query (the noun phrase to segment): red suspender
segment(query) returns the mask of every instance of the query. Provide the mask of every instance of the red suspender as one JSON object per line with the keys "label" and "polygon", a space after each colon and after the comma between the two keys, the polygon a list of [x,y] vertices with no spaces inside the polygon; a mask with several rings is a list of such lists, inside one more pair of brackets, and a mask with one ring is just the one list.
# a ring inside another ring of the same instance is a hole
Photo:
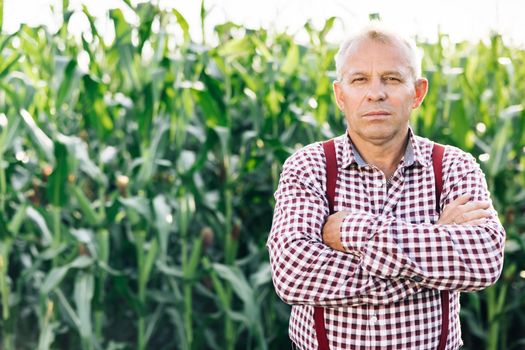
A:
{"label": "red suspender", "polygon": [[[435,181],[436,191],[436,209],[439,214],[440,212],[440,198],[442,190],[443,185],[442,170],[442,161],[445,148],[441,144],[434,143],[432,154],[433,165]],[[442,327],[438,346],[438,350],[443,350],[446,348],[446,344],[449,330],[449,291],[441,291],[440,295],[441,299],[442,315]]]}
{"label": "red suspender", "polygon": [[[329,205],[330,214],[334,213],[334,205],[335,193],[338,170],[335,147],[334,140],[332,139],[323,143],[324,152],[326,159],[326,177],[327,187],[326,193]],[[314,323],[318,344],[318,350],[329,350],[329,346],[324,319],[324,307],[314,307]]]}
{"label": "red suspender", "polygon": [[[327,188],[326,193],[329,204],[330,214],[334,213],[334,206],[336,183],[338,174],[338,170],[334,140],[332,139],[323,143],[323,147],[326,159],[326,176]],[[440,199],[443,185],[442,172],[442,161],[445,148],[441,144],[434,143],[432,154],[436,191],[436,209],[439,214],[440,211]],[[442,327],[439,341],[438,350],[445,350],[449,328],[449,291],[441,291],[440,295],[441,299],[442,313]],[[328,342],[324,319],[324,307],[314,307],[314,323],[319,347],[318,350],[329,350]]]}
{"label": "red suspender", "polygon": [[335,196],[336,184],[338,173],[338,168],[334,140],[332,139],[323,143],[326,160],[326,180],[327,184],[326,189],[326,193],[329,204],[330,215],[334,213],[334,204]]}

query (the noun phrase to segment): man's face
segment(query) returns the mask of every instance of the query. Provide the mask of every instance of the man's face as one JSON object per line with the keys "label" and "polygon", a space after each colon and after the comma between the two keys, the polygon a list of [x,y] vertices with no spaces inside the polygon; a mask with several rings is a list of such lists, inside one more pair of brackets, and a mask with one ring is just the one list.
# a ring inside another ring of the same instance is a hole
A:
{"label": "man's face", "polygon": [[426,93],[428,82],[424,79],[415,79],[410,66],[410,57],[408,48],[401,42],[384,43],[367,38],[356,41],[349,47],[342,71],[342,80],[334,83],[334,91],[338,105],[345,115],[350,135],[355,142],[359,140],[377,145],[387,145],[394,141],[406,137],[408,130],[408,123],[412,109],[417,108],[421,103]]}

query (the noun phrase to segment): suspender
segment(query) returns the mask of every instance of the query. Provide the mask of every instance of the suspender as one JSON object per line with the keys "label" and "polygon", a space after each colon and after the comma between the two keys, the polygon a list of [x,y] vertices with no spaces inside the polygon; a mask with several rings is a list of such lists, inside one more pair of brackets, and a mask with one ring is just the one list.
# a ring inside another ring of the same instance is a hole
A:
{"label": "suspender", "polygon": [[[442,169],[442,162],[444,151],[444,146],[436,143],[433,145],[432,156],[436,191],[435,189],[436,197],[436,211],[440,214],[440,199],[443,186]],[[439,339],[438,350],[444,350],[446,347],[449,329],[449,290],[443,290],[440,292],[442,313],[442,325],[440,337]]]}
{"label": "suspender", "polygon": [[[334,205],[335,193],[338,170],[335,148],[335,144],[333,139],[323,143],[323,147],[326,159],[326,173],[327,189],[326,193],[329,204],[330,214],[334,213]],[[440,198],[443,186],[442,171],[442,160],[444,152],[444,146],[434,143],[432,154],[435,181],[436,205],[436,209],[439,214],[440,211]],[[329,346],[324,319],[324,307],[314,307],[314,324],[318,342],[318,350],[329,350]],[[449,291],[440,291],[442,314],[442,325],[438,348],[437,350],[445,350],[449,329]]]}
{"label": "suspender", "polygon": [[[326,173],[327,189],[326,193],[329,204],[329,210],[330,214],[334,214],[334,205],[335,193],[338,170],[336,154],[334,140],[332,139],[323,143],[324,152],[326,159]],[[315,306],[314,309],[314,324],[318,342],[318,350],[329,350],[329,346],[324,319],[324,307]]]}

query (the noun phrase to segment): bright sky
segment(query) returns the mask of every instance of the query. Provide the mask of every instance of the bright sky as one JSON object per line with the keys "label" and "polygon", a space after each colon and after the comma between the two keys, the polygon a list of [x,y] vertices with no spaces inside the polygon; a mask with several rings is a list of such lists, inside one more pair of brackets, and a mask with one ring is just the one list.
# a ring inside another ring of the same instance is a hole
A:
{"label": "bright sky", "polygon": [[[245,26],[254,28],[271,26],[301,35],[300,29],[309,18],[317,27],[321,27],[324,20],[332,16],[340,17],[329,39],[335,41],[341,40],[345,34],[367,22],[369,13],[380,13],[383,21],[406,34],[415,35],[432,40],[436,38],[438,28],[454,40],[487,38],[491,31],[495,30],[502,34],[509,43],[525,46],[525,32],[521,17],[525,12],[525,0],[363,0],[357,1],[342,0],[206,0],[205,5],[210,11],[207,22],[209,32],[213,26],[228,19]],[[15,31],[22,22],[33,24],[46,24],[55,29],[61,20],[53,15],[50,8],[54,5],[60,14],[62,0],[4,0],[4,28],[9,32]],[[200,37],[199,22],[200,0],[154,0],[164,6],[178,9],[188,20],[195,39]],[[83,2],[94,16],[103,17],[107,8],[124,7],[122,0],[70,0],[72,8],[79,8]]]}

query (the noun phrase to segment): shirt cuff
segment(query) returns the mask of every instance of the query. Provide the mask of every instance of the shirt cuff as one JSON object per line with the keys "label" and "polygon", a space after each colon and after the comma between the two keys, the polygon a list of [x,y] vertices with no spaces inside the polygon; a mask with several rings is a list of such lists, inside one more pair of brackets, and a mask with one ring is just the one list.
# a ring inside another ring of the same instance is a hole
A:
{"label": "shirt cuff", "polygon": [[347,253],[353,254],[361,257],[364,253],[367,242],[377,233],[378,229],[381,225],[382,219],[380,216],[376,216],[361,212],[348,214],[343,220],[340,227],[341,244]]}

